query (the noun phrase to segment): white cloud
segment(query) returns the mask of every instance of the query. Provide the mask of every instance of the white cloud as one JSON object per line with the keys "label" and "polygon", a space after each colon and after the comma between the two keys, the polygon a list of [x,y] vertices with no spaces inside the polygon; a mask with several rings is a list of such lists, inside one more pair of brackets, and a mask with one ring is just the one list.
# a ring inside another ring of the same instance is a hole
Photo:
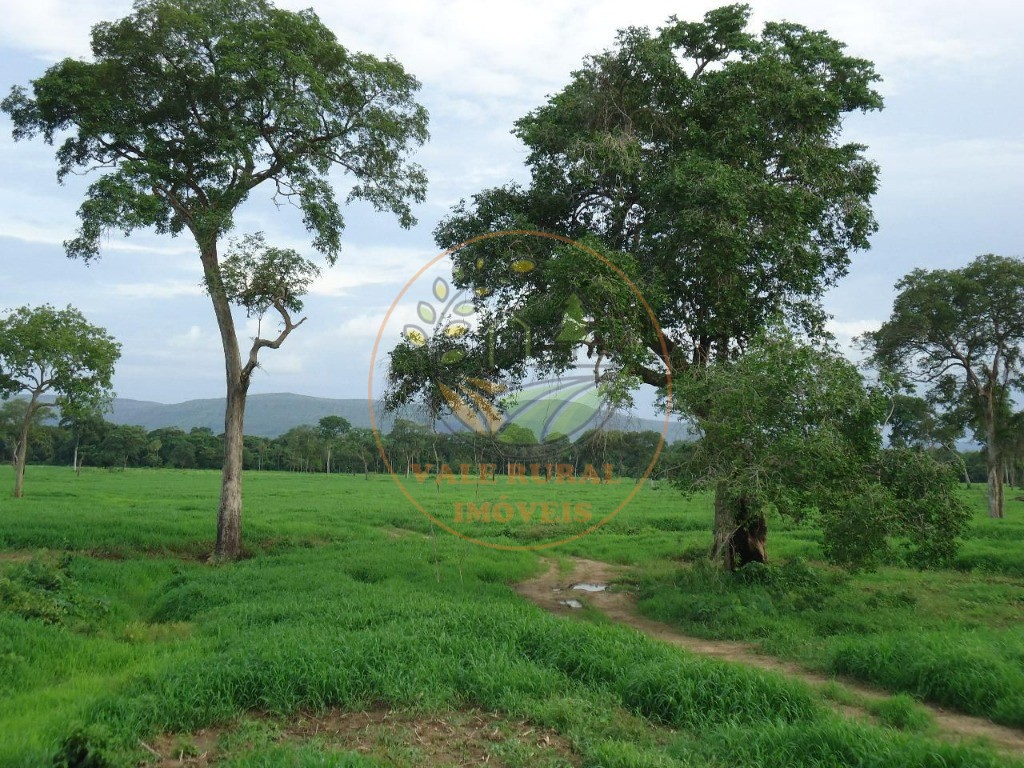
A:
{"label": "white cloud", "polygon": [[160,282],[115,283],[109,286],[109,291],[116,296],[133,299],[156,300],[174,299],[184,296],[197,296],[203,294],[203,290],[197,282],[180,280],[168,280]]}

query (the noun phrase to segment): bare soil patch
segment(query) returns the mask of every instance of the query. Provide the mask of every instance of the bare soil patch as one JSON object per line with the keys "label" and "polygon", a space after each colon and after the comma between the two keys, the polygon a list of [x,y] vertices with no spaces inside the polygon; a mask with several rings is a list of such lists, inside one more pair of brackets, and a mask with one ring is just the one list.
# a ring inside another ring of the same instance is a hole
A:
{"label": "bare soil patch", "polygon": [[[578,766],[579,762],[568,741],[554,731],[492,713],[474,712],[455,712],[427,715],[381,708],[362,712],[331,711],[323,714],[299,713],[285,720],[265,719],[274,732],[274,743],[317,741],[325,750],[352,751],[379,758],[397,766],[507,766],[502,756],[508,749],[529,756],[532,764],[540,766]],[[205,729],[191,734],[164,734],[143,746],[157,759],[158,768],[215,766],[245,746],[235,743],[228,749],[224,748],[239,727],[237,723],[225,727]]]}

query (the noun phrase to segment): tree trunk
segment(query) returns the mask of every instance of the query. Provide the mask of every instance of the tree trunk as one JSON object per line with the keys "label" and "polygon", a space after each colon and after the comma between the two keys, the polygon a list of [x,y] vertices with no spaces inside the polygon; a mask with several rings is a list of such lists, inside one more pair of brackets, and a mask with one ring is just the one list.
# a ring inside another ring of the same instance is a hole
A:
{"label": "tree trunk", "polygon": [[25,414],[15,455],[15,483],[12,496],[20,499],[23,495],[23,484],[27,454],[27,447],[32,418],[36,408],[39,392],[34,390]]}
{"label": "tree trunk", "polygon": [[229,383],[225,419],[225,448],[217,531],[216,558],[233,561],[241,555],[242,515],[242,475],[244,416],[247,388],[239,382],[232,387]]}
{"label": "tree trunk", "polygon": [[729,495],[724,483],[719,483],[716,488],[715,501],[714,536],[711,552],[711,560],[720,563],[727,570],[735,570],[749,562],[767,563],[766,545],[767,525],[765,516],[750,512],[746,498]]}
{"label": "tree trunk", "polygon": [[242,379],[242,366],[235,325],[221,279],[215,235],[205,243],[200,241],[202,263],[221,338],[225,361],[226,386],[225,441],[220,498],[218,511],[215,556],[217,560],[235,560],[241,556],[242,512],[242,480],[244,412],[248,383]]}
{"label": "tree trunk", "polygon": [[988,483],[988,510],[990,518],[1004,518],[1003,495],[1003,467],[995,427],[995,415],[990,411],[985,413],[986,423],[986,456]]}

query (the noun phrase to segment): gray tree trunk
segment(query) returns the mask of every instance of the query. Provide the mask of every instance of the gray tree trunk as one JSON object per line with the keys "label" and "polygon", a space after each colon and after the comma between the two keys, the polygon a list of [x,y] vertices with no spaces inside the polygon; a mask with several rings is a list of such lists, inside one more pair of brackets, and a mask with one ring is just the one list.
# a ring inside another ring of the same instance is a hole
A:
{"label": "gray tree trunk", "polygon": [[242,378],[242,366],[236,331],[228,300],[221,282],[216,243],[214,239],[202,249],[202,264],[220,333],[225,360],[226,390],[225,431],[225,449],[217,523],[217,537],[215,556],[218,560],[235,560],[241,556],[242,514],[242,477],[244,412],[249,381]]}
{"label": "gray tree trunk", "polygon": [[1004,518],[1003,468],[1000,447],[997,440],[995,417],[991,404],[986,410],[985,416],[986,424],[986,458],[988,481],[988,510],[990,518]]}
{"label": "gray tree trunk", "polygon": [[225,449],[218,516],[216,555],[218,559],[231,560],[239,558],[242,551],[242,472],[243,458],[242,441],[244,429],[244,412],[248,388],[237,382],[234,387],[229,384],[225,416]]}
{"label": "gray tree trunk", "polygon": [[15,482],[13,496],[17,498],[23,497],[23,484],[27,454],[27,446],[32,418],[36,408],[39,392],[34,390],[24,418],[15,455]]}

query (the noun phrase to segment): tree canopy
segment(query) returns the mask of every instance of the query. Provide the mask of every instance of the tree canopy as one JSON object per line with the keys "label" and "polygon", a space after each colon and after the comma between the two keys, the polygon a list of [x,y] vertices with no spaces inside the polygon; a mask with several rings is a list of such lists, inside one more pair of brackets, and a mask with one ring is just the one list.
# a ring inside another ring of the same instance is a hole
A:
{"label": "tree canopy", "polygon": [[1,105],[13,121],[16,140],[42,134],[48,143],[58,142],[58,178],[82,170],[101,170],[79,211],[79,235],[65,243],[69,255],[88,260],[99,256],[100,237],[108,230],[128,232],[148,225],[173,234],[189,229],[203,247],[232,229],[234,212],[255,187],[269,181],[277,197],[298,204],[315,247],[332,261],[339,255],[343,218],[327,174],[338,165],[355,179],[347,199],[364,199],[379,209],[395,212],[405,225],[413,222],[409,201],[422,199],[425,187],[424,171],[406,160],[408,148],[426,140],[426,112],[411,99],[419,84],[396,62],[346,50],[311,10],[294,12],[277,9],[264,0],[138,0],[131,15],[117,21],[97,24],[92,31],[93,62],[65,58],[32,83],[32,94],[16,86]]}
{"label": "tree canopy", "polygon": [[865,342],[877,367],[894,373],[910,384],[925,386],[931,400],[946,409],[947,417],[963,426],[973,426],[976,436],[986,445],[989,471],[989,514],[994,517],[1003,517],[1002,458],[1008,443],[1012,393],[1021,389],[1024,366],[1024,260],[983,254],[961,269],[915,270],[896,283],[898,294],[890,317],[879,330],[865,335]]}
{"label": "tree canopy", "polygon": [[[28,397],[28,405],[24,413],[15,456],[16,477],[14,495],[21,497],[29,430],[38,411],[58,406],[64,414],[96,412],[112,397],[112,375],[122,347],[104,329],[90,324],[79,311],[70,306],[62,310],[44,304],[39,307],[20,306],[0,320],[0,399],[20,395]],[[40,397],[49,393],[56,395],[53,401],[41,401]]]}
{"label": "tree canopy", "polygon": [[[669,344],[673,371],[733,354],[780,311],[804,330],[820,330],[823,316],[819,303],[822,292],[845,274],[852,250],[865,247],[876,226],[868,203],[877,186],[877,166],[863,156],[864,146],[839,140],[844,114],[881,108],[881,99],[872,86],[879,79],[869,61],[845,55],[842,44],[825,34],[791,23],[767,23],[759,37],[747,30],[751,8],[738,4],[710,11],[699,24],[672,19],[659,31],[631,28],[619,33],[616,47],[587,59],[565,88],[515,124],[515,134],[526,144],[531,183],[486,190],[459,206],[437,231],[438,245],[448,248],[486,231],[523,228],[553,232],[600,246],[627,275],[651,305]],[[573,284],[602,269],[593,264],[568,263],[567,248],[534,242],[524,252],[489,239],[455,254],[457,281],[487,295],[489,303],[523,310],[524,302],[540,303],[544,292],[580,298],[590,340],[606,357],[628,363],[632,373],[657,386],[665,376],[641,364],[635,347],[642,344],[650,357],[662,354],[645,318],[628,314],[629,296],[607,297],[608,280]],[[540,353],[562,328],[553,322],[532,327]],[[537,268],[519,273],[511,265],[527,257]],[[615,329],[615,323],[646,326],[633,335]],[[608,303],[620,310],[607,317]]]}

